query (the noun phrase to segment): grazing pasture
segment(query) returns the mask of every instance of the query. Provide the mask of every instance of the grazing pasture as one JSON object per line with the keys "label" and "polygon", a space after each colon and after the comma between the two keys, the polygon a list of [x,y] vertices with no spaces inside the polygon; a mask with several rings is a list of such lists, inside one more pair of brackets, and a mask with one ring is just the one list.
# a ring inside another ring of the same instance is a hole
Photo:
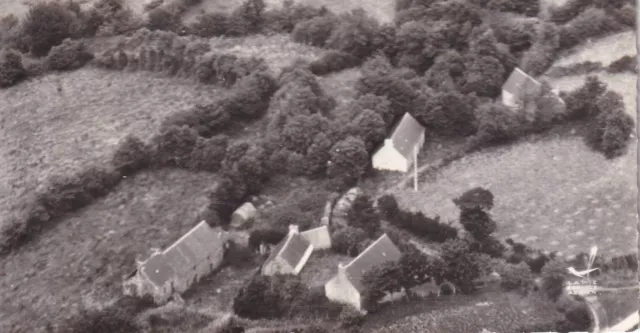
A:
{"label": "grazing pasture", "polygon": [[197,103],[205,103],[214,99],[218,91],[216,87],[200,85],[182,80],[165,78],[146,72],[118,72],[86,67],[73,72],[50,74],[24,82],[11,88],[0,90],[0,142],[0,154],[3,162],[0,167],[0,215],[4,215],[23,195],[32,191],[52,175],[66,175],[84,169],[89,163],[103,165],[108,162],[119,141],[129,133],[146,140],[157,130],[162,120],[168,115],[191,107]]}

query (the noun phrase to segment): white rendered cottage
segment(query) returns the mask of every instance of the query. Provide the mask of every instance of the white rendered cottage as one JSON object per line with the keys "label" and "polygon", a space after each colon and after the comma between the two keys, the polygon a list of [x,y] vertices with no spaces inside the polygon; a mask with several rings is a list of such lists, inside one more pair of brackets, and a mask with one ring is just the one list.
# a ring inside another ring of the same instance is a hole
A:
{"label": "white rendered cottage", "polygon": [[137,269],[127,277],[123,283],[124,294],[127,295],[140,297],[148,295],[152,297],[156,303],[164,303],[175,293],[182,294],[202,278],[208,275],[220,266],[223,260],[226,235],[222,230],[214,230],[206,222],[202,221],[173,244],[163,251],[156,250],[147,260],[137,263]]}
{"label": "white rendered cottage", "polygon": [[361,280],[366,271],[385,262],[400,260],[402,254],[385,233],[367,248],[347,265],[339,264],[337,275],[325,284],[325,293],[328,299],[339,303],[348,304],[363,312],[362,305],[362,294],[365,290]]}
{"label": "white rendered cottage", "polygon": [[418,151],[422,148],[425,138],[425,128],[413,117],[408,112],[403,117],[394,128],[389,138],[385,139],[384,144],[373,154],[372,163],[374,169],[405,172],[409,171],[417,155]]}
{"label": "white rendered cottage", "polygon": [[270,254],[262,268],[262,275],[271,276],[278,274],[290,274],[297,275],[302,269],[308,260],[314,248],[312,244],[301,235],[297,225],[290,225],[288,234],[279,244],[272,249]]}

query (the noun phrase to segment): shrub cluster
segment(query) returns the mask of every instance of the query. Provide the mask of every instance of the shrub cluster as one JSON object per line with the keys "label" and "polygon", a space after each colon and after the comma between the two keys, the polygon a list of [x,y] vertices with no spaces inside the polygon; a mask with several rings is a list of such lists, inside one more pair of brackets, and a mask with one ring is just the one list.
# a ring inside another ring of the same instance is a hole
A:
{"label": "shrub cluster", "polygon": [[534,281],[533,275],[529,267],[526,263],[522,262],[518,264],[510,264],[508,263],[497,268],[497,271],[501,277],[500,285],[502,290],[507,291],[517,291],[527,293],[532,286]]}
{"label": "shrub cluster", "polygon": [[14,85],[25,79],[27,77],[27,73],[22,63],[22,57],[17,51],[13,50],[0,50],[0,88],[6,88]]}
{"label": "shrub cluster", "polygon": [[481,267],[479,258],[479,254],[471,249],[471,244],[468,240],[457,238],[448,240],[441,246],[441,256],[445,263],[445,267],[443,275],[444,279],[452,283],[463,293],[469,293],[476,289],[474,282],[481,274]]}
{"label": "shrub cluster", "polygon": [[2,232],[0,244],[0,252],[6,252],[18,247],[28,240],[29,236],[46,227],[64,215],[86,206],[95,200],[108,194],[119,182],[122,178],[120,174],[111,168],[101,168],[92,166],[74,175],[51,178],[47,184],[37,191],[32,201],[28,201],[20,208],[18,213],[5,223]]}
{"label": "shrub cluster", "polygon": [[233,310],[238,316],[251,319],[268,319],[301,317],[306,318],[315,318],[327,316],[337,317],[340,312],[341,306],[332,304],[328,301],[321,290],[310,289],[302,283],[298,276],[290,275],[276,275],[271,277],[259,275],[255,275],[239,290],[233,301]]}
{"label": "shrub cluster", "polygon": [[[599,71],[605,69],[601,62],[584,61],[586,62],[577,63],[565,66],[552,67],[547,74],[548,76],[553,77],[559,77],[577,75],[583,75],[588,74],[592,72]],[[614,67],[619,66],[617,63]]]}
{"label": "shrub cluster", "polygon": [[125,333],[136,333],[140,332],[140,328],[136,325],[135,318],[135,314],[115,307],[110,307],[100,310],[81,311],[80,314],[63,323],[60,331],[72,333],[90,332],[101,333],[110,333],[114,332]]}
{"label": "shrub cluster", "polygon": [[333,231],[331,236],[332,242],[332,250],[337,253],[355,257],[369,244],[365,243],[369,240],[367,233],[363,229],[347,226]]}
{"label": "shrub cluster", "polygon": [[78,69],[94,58],[93,54],[88,51],[85,44],[80,41],[76,41],[69,39],[65,39],[62,43],[52,48],[47,57],[47,66],[49,69],[56,70],[65,71]]}
{"label": "shrub cluster", "polygon": [[540,4],[539,1],[531,0],[519,0],[515,1],[505,0],[489,0],[487,6],[488,9],[509,12],[513,12],[517,13],[522,14],[529,17],[534,17],[538,16]]}
{"label": "shrub cluster", "polygon": [[634,74],[638,72],[637,67],[637,61],[636,57],[627,55],[620,58],[613,62],[606,68],[609,73],[614,73],[629,72]]}
{"label": "shrub cluster", "polygon": [[[457,230],[452,226],[440,222],[439,217],[434,218],[430,218],[419,212],[413,212],[403,211],[397,208],[397,204],[387,203],[386,206],[395,206],[397,210],[395,215],[385,217],[390,223],[398,227],[409,231],[418,236],[426,239],[430,241],[441,242],[457,237]],[[392,202],[396,200],[392,195],[385,196],[383,201]],[[380,208],[382,202],[378,201],[379,209],[386,209],[384,208]]]}
{"label": "shrub cluster", "polygon": [[614,17],[608,14],[604,9],[593,8],[589,8],[563,26],[560,30],[560,49],[569,49],[588,39],[602,36],[609,33],[618,32],[626,27]]}

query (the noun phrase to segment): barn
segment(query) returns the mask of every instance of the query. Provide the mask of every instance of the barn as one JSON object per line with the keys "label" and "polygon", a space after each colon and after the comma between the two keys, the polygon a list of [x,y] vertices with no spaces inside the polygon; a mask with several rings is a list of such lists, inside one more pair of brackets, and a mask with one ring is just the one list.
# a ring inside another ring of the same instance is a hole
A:
{"label": "barn", "polygon": [[143,297],[147,295],[152,297],[156,303],[164,303],[175,293],[182,294],[198,281],[212,272],[223,262],[225,234],[221,229],[214,230],[204,221],[202,221],[173,244],[163,251],[156,250],[146,261],[137,262],[137,267],[123,282],[124,295]]}
{"label": "barn", "polygon": [[384,144],[374,152],[372,159],[372,164],[374,169],[405,172],[409,171],[417,155],[418,151],[422,148],[425,138],[425,128],[413,117],[408,112],[403,117],[394,127],[389,138],[385,139]]}

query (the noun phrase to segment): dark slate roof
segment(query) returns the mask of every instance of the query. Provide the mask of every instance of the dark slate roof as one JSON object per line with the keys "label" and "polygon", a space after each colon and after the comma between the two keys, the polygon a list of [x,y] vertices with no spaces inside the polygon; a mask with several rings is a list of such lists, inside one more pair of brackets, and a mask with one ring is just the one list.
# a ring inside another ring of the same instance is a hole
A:
{"label": "dark slate roof", "polygon": [[152,283],[158,287],[161,287],[167,281],[173,277],[174,273],[173,269],[169,266],[165,258],[162,254],[158,254],[153,256],[146,262],[142,268],[143,271]]}
{"label": "dark slate roof", "polygon": [[388,261],[398,261],[401,257],[401,253],[399,250],[385,233],[377,240],[368,247],[357,257],[346,266],[345,271],[349,280],[359,292],[364,292],[364,287],[361,282],[363,276],[366,271],[376,266]]}
{"label": "dark slate roof", "polygon": [[420,138],[424,135],[425,129],[417,120],[408,113],[405,113],[402,119],[396,124],[391,133],[390,139],[392,142],[395,149],[408,160],[413,154],[412,148],[419,142]]}
{"label": "dark slate roof", "polygon": [[515,68],[503,86],[502,89],[514,95],[519,98],[523,98],[528,91],[534,93],[543,86],[536,80],[518,68]]}
{"label": "dark slate roof", "polygon": [[292,267],[296,267],[302,258],[303,258],[304,254],[311,244],[300,235],[301,234],[290,234],[273,249],[270,254],[265,263],[275,260],[278,256],[280,257]]}

